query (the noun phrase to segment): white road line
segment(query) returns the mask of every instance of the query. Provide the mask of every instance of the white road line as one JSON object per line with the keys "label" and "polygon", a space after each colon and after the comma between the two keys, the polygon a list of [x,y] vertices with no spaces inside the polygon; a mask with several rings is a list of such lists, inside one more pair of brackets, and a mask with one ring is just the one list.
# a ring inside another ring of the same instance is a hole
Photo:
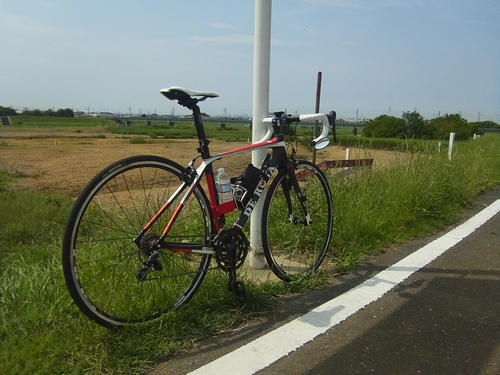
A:
{"label": "white road line", "polygon": [[327,302],[306,314],[263,336],[190,373],[190,375],[231,374],[250,375],[264,368],[310,341],[314,338],[347,318],[368,304],[378,299],[412,274],[432,261],[473,232],[500,211],[500,199],[495,202],[458,227],[420,249],[349,291]]}

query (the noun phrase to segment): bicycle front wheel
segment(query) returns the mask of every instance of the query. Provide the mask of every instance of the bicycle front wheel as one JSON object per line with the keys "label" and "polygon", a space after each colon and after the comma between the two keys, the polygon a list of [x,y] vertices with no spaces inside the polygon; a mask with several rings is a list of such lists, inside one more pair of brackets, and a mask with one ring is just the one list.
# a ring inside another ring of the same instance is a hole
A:
{"label": "bicycle front wheel", "polygon": [[[163,249],[158,250],[154,270],[144,271],[149,249],[162,233],[177,207],[183,194],[173,201],[146,233],[140,247],[133,241],[145,226],[160,210],[171,196],[186,180],[185,168],[167,159],[155,156],[134,156],[114,163],[96,176],[83,191],[76,202],[68,220],[63,242],[63,267],[66,284],[73,299],[82,312],[100,325],[107,327],[138,323],[156,318],[167,311],[178,307],[190,299],[199,287],[210,264],[211,254],[200,255]],[[198,186],[187,200],[165,238],[165,242],[208,244],[214,232],[209,202],[202,188]]]}
{"label": "bicycle front wheel", "polygon": [[302,195],[306,197],[306,203],[309,213],[310,222],[308,225],[297,195],[292,186],[285,168],[281,169],[269,187],[264,202],[262,224],[262,245],[268,264],[277,277],[285,281],[291,281],[311,274],[320,266],[329,248],[332,237],[333,225],[333,206],[331,192],[325,176],[317,166],[307,160],[294,161],[296,169],[296,174]]}

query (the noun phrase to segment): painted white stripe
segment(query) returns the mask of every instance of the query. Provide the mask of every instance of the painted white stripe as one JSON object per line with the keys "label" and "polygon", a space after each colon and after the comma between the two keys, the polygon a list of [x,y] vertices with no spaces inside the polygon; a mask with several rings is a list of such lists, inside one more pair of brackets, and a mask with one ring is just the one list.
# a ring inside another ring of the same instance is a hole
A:
{"label": "painted white stripe", "polygon": [[395,286],[451,248],[474,231],[500,211],[500,199],[495,202],[458,227],[425,246],[356,287],[341,295],[327,302],[308,313],[216,360],[190,373],[192,375],[229,374],[250,375],[264,368],[303,345],[345,319],[370,303],[378,299]]}

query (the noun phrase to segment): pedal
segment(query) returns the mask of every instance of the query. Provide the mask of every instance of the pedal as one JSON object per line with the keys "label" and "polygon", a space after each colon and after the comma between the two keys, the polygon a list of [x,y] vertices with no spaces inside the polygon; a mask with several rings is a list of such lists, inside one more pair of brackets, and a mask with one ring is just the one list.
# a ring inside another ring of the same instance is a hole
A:
{"label": "pedal", "polygon": [[240,302],[244,301],[246,298],[246,291],[243,283],[238,281],[237,283],[236,281],[236,289],[234,292],[236,300]]}

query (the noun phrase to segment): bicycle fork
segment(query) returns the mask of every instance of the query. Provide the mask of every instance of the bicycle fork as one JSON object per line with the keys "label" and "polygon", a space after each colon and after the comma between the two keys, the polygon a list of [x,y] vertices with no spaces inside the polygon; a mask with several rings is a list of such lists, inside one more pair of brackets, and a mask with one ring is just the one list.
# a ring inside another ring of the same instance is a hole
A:
{"label": "bicycle fork", "polygon": [[[281,182],[282,187],[286,203],[287,203],[288,213],[290,221],[295,225],[299,225],[299,224],[307,226],[312,223],[308,209],[306,204],[307,198],[306,196],[302,194],[297,178],[295,174],[295,168],[292,161],[288,160],[285,164],[287,171],[287,176]],[[291,200],[290,191],[293,189],[297,195],[302,211],[304,218],[300,218],[294,215],[293,208]]]}

